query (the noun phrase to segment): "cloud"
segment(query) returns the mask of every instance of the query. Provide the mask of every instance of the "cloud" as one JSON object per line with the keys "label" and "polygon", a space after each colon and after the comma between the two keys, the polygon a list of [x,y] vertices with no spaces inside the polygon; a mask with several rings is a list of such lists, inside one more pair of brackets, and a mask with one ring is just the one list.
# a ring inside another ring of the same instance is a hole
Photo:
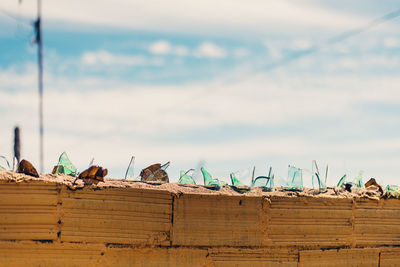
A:
{"label": "cloud", "polygon": [[167,54],[171,52],[171,44],[167,41],[162,40],[152,43],[149,47],[149,51],[154,54]]}
{"label": "cloud", "polygon": [[163,60],[160,58],[147,58],[141,55],[133,55],[135,56],[130,55],[114,54],[104,50],[100,50],[98,51],[93,51],[84,53],[81,58],[81,62],[85,65],[93,66],[106,65],[111,65],[134,66],[160,66],[164,64]]}
{"label": "cloud", "polygon": [[269,40],[265,40],[264,42],[263,40],[263,44],[266,49],[269,56],[273,59],[280,59],[282,56],[282,44],[278,42]]}
{"label": "cloud", "polygon": [[311,48],[312,47],[312,43],[310,41],[302,39],[298,39],[298,40],[293,41],[292,47],[290,47],[294,50],[306,50]]}
{"label": "cloud", "polygon": [[186,46],[182,45],[177,45],[173,47],[173,54],[180,56],[187,56],[189,54],[189,50]]}
{"label": "cloud", "polygon": [[[303,3],[285,0],[268,2],[262,1],[254,1],[250,4],[246,1],[219,0],[217,6],[214,1],[208,0],[198,2],[179,0],[173,0],[166,2],[151,0],[145,2],[137,0],[128,1],[120,0],[111,2],[104,0],[98,0],[94,6],[91,2],[84,2],[76,0],[65,1],[61,0],[47,1],[43,6],[43,12],[46,16],[46,21],[59,20],[81,24],[96,25],[106,25],[131,29],[164,32],[177,32],[191,34],[195,32],[200,34],[227,35],[231,36],[268,34],[272,32],[292,32],[294,27],[299,31],[307,32],[317,29],[325,32],[327,31],[346,30],[350,27],[359,26],[374,18],[365,18],[356,13],[352,14],[347,10],[337,10],[317,4]],[[16,5],[11,1],[7,1],[2,5],[7,12],[19,12],[30,17],[35,17],[36,1],[25,1],[22,5],[23,9],[16,10]],[[60,23],[52,24],[46,25],[59,27]]]}
{"label": "cloud", "polygon": [[399,39],[390,37],[391,38],[385,38],[383,41],[384,46],[387,48],[396,48],[400,46],[400,41]]}
{"label": "cloud", "polygon": [[[307,73],[291,72],[286,69],[273,73],[235,73],[233,80],[223,76],[209,81],[170,85],[142,85],[123,80],[111,81],[106,75],[72,79],[68,75],[53,76],[50,72],[45,75],[45,113],[46,166],[54,165],[56,159],[64,149],[71,153],[71,158],[83,168],[93,155],[100,164],[110,166],[111,176],[119,176],[132,153],[137,156],[139,166],[170,160],[179,168],[192,167],[200,157],[214,163],[215,173],[223,175],[222,169],[235,170],[239,165],[254,161],[271,162],[274,166],[282,163],[283,168],[278,171],[285,174],[285,164],[294,162],[308,166],[306,160],[323,157],[337,161],[346,160],[354,165],[351,169],[367,168],[375,173],[394,180],[395,168],[391,161],[393,157],[398,157],[398,137],[386,135],[390,132],[398,132],[392,125],[398,125],[397,112],[384,112],[384,108],[370,109],[374,104],[399,106],[400,100],[398,86],[400,80],[396,75],[390,76],[368,75],[364,76],[333,73],[329,75],[319,75],[312,71]],[[37,115],[36,68],[29,64],[24,67],[0,69],[0,84],[7,90],[0,91],[0,110],[3,118],[0,130],[6,138],[0,139],[0,150],[10,151],[11,129],[17,123],[22,128],[24,156],[37,162]],[[83,53],[80,63],[85,66],[109,65],[130,65],[134,56],[117,54],[101,50]],[[354,64],[371,65],[379,69],[391,63],[395,65],[396,58],[390,58],[370,56],[357,63],[348,58],[338,60],[338,69],[360,67]]]}
{"label": "cloud", "polygon": [[156,55],[162,55],[171,54],[179,56],[187,56],[189,52],[189,50],[186,46],[182,45],[173,45],[169,42],[164,40],[161,40],[154,42],[149,45],[149,52]]}
{"label": "cloud", "polygon": [[198,46],[194,52],[194,56],[201,58],[223,58],[227,56],[227,52],[225,48],[219,46],[211,42],[203,42]]}

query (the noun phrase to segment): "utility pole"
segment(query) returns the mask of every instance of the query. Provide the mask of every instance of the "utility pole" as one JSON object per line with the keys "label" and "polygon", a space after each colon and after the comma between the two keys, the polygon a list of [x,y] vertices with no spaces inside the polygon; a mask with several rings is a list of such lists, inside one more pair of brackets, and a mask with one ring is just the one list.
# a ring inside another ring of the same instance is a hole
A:
{"label": "utility pole", "polygon": [[39,100],[39,130],[40,138],[39,142],[40,150],[40,169],[42,173],[44,170],[44,164],[43,141],[43,61],[42,54],[43,50],[42,46],[41,23],[41,0],[37,0],[37,19],[34,23],[35,33],[35,41],[37,45],[38,49],[38,78]]}
{"label": "utility pole", "polygon": [[14,154],[13,161],[16,159],[17,162],[13,162],[13,167],[14,165],[18,166],[20,161],[20,153],[21,149],[20,138],[20,130],[18,126],[17,125],[14,129]]}

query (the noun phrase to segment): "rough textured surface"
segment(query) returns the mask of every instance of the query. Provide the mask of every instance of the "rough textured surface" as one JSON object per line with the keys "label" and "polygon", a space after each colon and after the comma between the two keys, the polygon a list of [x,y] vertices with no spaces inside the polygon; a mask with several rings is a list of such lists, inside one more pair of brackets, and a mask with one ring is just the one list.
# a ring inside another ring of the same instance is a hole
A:
{"label": "rough textured surface", "polygon": [[395,199],[381,200],[360,199],[356,202],[354,227],[354,231],[356,246],[367,246],[390,245],[400,245],[400,200]]}
{"label": "rough textured surface", "polygon": [[400,248],[398,247],[384,247],[386,248],[381,248],[380,259],[380,267],[395,267],[399,266],[400,260]]}
{"label": "rough textured surface", "polygon": [[111,243],[130,244],[153,245],[170,245],[170,239],[171,221],[172,213],[172,196],[168,191],[152,190],[141,190],[130,188],[110,188],[106,190],[100,190],[94,191],[85,187],[83,190],[72,191],[64,187],[61,192],[62,214],[61,221],[62,229],[60,237],[61,241],[74,242],[88,242]]}
{"label": "rough textured surface", "polygon": [[266,245],[293,246],[299,246],[307,248],[326,247],[324,248],[345,246],[347,247],[351,246],[352,238],[352,209],[353,203],[351,199],[314,198],[310,197],[294,198],[273,197],[269,200],[270,206],[266,213],[268,217],[267,228],[268,231],[266,235],[267,239]]}
{"label": "rough textured surface", "polygon": [[35,182],[31,183],[0,183],[0,240],[53,240],[57,239],[58,226],[57,222],[59,216],[57,207],[58,199],[58,188],[56,184],[45,184]]}
{"label": "rough textured surface", "polygon": [[241,267],[250,266],[254,267],[263,266],[275,266],[296,267],[298,264],[298,251],[294,249],[270,248],[266,249],[254,248],[251,249],[247,248],[215,248],[210,250],[210,257],[215,267],[227,267],[236,266]]}
{"label": "rough textured surface", "polygon": [[173,244],[173,245],[188,246],[261,246],[263,237],[262,216],[262,198],[258,197],[222,196],[193,195],[188,194],[175,198],[174,203]]}
{"label": "rough textured surface", "polygon": [[319,250],[301,251],[300,254],[299,266],[317,266],[315,267],[324,266],[359,266],[368,267],[372,266],[376,267],[379,263],[379,249],[369,248],[362,249],[346,249],[324,250],[326,251]]}
{"label": "rough textured surface", "polygon": [[217,192],[200,186],[147,183],[108,179],[95,185],[86,186],[80,181],[73,186],[73,177],[46,175],[35,178],[11,172],[1,171],[0,178],[0,266],[227,266],[397,266],[400,259],[400,219],[400,199],[382,199],[379,192],[372,190],[360,190],[350,193],[338,188],[330,188],[324,195],[308,189],[304,192],[291,192],[280,190],[273,192],[263,192],[258,188],[242,195],[227,186]]}

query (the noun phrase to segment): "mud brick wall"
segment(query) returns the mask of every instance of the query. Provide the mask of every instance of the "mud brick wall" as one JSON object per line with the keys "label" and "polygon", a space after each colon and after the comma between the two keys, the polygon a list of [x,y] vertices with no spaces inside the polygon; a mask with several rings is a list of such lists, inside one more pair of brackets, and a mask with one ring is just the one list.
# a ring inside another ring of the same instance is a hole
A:
{"label": "mud brick wall", "polygon": [[177,193],[173,190],[124,187],[87,187],[71,190],[67,185],[57,182],[0,180],[0,266],[199,266],[392,266],[399,266],[400,259],[400,200],[334,197],[306,197],[242,195],[191,193]]}

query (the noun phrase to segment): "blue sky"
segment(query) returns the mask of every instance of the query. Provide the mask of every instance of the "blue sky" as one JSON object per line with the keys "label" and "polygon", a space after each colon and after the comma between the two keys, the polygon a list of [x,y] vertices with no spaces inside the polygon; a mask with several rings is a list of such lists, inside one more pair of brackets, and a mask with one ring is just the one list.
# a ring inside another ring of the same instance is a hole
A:
{"label": "blue sky", "polygon": [[[122,177],[131,155],[136,155],[136,174],[144,167],[154,162],[172,161],[169,173],[173,181],[177,180],[179,170],[193,168],[202,159],[213,175],[226,180],[230,172],[256,165],[258,174],[266,173],[266,165],[272,165],[278,175],[285,177],[288,163],[310,170],[312,160],[331,165],[328,184],[334,184],[344,172],[354,178],[360,170],[364,170],[365,178],[374,177],[384,184],[391,183],[399,184],[397,168],[400,157],[399,116],[400,108],[400,46],[399,17],[334,45],[325,45],[330,38],[362,26],[373,20],[399,8],[397,1],[337,1],[330,3],[323,1],[186,1],[175,0],[161,3],[154,1],[96,1],[97,5],[80,1],[49,1],[43,0],[43,27],[45,71],[45,171],[49,172],[62,151],[66,151],[79,169],[85,168],[93,156],[98,164],[109,168],[110,177]],[[35,17],[36,1],[7,1],[0,4],[0,112],[2,116],[0,150],[9,158],[12,152],[12,128],[17,124],[22,128],[22,155],[38,166],[37,88],[36,47],[29,44],[33,34],[29,24]],[[284,65],[278,64],[286,58],[301,54],[315,47],[323,47],[319,51]],[[310,185],[310,179],[305,171],[305,183]]]}

